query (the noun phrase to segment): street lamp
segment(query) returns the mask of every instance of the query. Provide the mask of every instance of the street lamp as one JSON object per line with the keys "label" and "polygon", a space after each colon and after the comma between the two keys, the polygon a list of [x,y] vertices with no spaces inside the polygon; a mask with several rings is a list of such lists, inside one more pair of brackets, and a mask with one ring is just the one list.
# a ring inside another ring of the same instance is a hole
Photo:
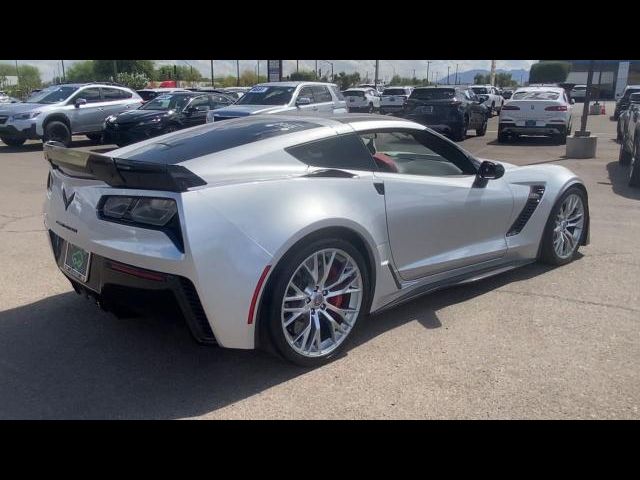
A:
{"label": "street lamp", "polygon": [[324,60],[320,60],[318,61],[324,62],[330,65],[331,67],[331,78],[333,82],[334,68],[334,64],[331,62]]}

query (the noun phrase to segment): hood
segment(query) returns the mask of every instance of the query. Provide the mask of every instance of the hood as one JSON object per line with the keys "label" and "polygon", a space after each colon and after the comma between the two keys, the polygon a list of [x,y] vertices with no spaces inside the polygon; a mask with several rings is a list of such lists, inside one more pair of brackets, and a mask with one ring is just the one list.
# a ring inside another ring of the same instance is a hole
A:
{"label": "hood", "polygon": [[145,110],[135,109],[137,110],[132,110],[121,113],[116,117],[116,122],[121,124],[145,121],[146,120],[150,120],[154,118],[164,118],[169,117],[175,115],[175,111]]}
{"label": "hood", "polygon": [[233,117],[240,117],[255,114],[268,114],[283,111],[290,108],[285,105],[278,105],[274,106],[266,105],[234,105],[213,110],[213,114],[217,115]]}
{"label": "hood", "polygon": [[11,115],[33,111],[47,109],[52,105],[46,104],[24,103],[9,103],[5,104],[0,104],[0,115]]}

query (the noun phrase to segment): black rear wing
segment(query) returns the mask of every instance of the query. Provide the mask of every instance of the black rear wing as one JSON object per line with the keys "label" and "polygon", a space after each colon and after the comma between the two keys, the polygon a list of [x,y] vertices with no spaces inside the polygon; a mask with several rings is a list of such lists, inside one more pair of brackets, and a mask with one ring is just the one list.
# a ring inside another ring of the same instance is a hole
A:
{"label": "black rear wing", "polygon": [[44,157],[51,164],[52,168],[60,170],[65,175],[79,178],[98,179],[113,187],[181,192],[187,191],[189,188],[206,185],[204,180],[181,165],[154,163],[117,158],[85,151],[68,149],[56,142],[51,141],[44,144]]}

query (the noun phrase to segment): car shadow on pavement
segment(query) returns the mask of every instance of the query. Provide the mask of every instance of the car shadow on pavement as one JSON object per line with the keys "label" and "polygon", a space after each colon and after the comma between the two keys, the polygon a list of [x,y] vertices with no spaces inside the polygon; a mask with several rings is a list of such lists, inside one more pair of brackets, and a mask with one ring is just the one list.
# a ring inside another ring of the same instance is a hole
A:
{"label": "car shadow on pavement", "polygon": [[42,143],[38,142],[39,143],[28,143],[17,147],[5,145],[4,143],[0,143],[0,154],[7,153],[5,154],[18,153],[24,153],[38,151],[42,151]]}
{"label": "car shadow on pavement", "polygon": [[550,137],[538,136],[522,136],[516,139],[511,139],[506,142],[498,142],[497,138],[487,143],[487,145],[510,146],[538,147],[543,146],[553,146],[564,147],[564,145],[560,145],[556,140]]}
{"label": "car shadow on pavement", "polygon": [[[259,351],[233,350],[196,345],[182,319],[172,318],[151,318],[119,319],[101,311],[91,302],[71,292],[49,297],[27,305],[0,312],[0,419],[171,419],[203,415],[240,401],[308,372],[276,357]],[[483,281],[440,291],[366,319],[356,332],[346,352],[390,330],[413,321],[418,321],[427,329],[442,327],[436,311],[448,306],[469,300],[506,284],[527,279],[547,272],[549,267],[533,264]]]}
{"label": "car shadow on pavement", "polygon": [[629,177],[629,166],[621,166],[618,161],[611,161],[606,166],[613,192],[618,195],[631,199],[640,200],[640,188],[633,188],[628,185]]}

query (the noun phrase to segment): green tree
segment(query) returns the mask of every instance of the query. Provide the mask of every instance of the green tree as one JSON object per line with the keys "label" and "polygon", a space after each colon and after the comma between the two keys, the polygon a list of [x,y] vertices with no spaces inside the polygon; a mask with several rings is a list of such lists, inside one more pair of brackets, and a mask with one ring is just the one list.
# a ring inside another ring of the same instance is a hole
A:
{"label": "green tree", "polygon": [[148,78],[153,78],[154,72],[154,62],[150,60],[94,60],[94,71],[96,76],[95,80],[104,81],[113,79],[115,75],[115,71],[133,74],[134,73],[142,73]]}
{"label": "green tree", "polygon": [[202,81],[202,74],[196,69],[192,69],[191,67],[182,65],[162,65],[154,73],[152,78],[157,81],[174,80],[179,80],[192,82],[195,81]]}
{"label": "green tree", "polygon": [[490,82],[490,74],[486,74],[478,73],[474,76],[474,84],[479,85],[489,84]]}
{"label": "green tree", "polygon": [[312,81],[316,80],[316,77],[315,72],[311,71],[306,71],[302,70],[300,71],[291,73],[289,77],[291,81]]}
{"label": "green tree", "polygon": [[94,61],[90,60],[86,60],[84,61],[80,61],[73,64],[67,69],[66,74],[66,80],[70,82],[88,82],[96,80],[96,74],[94,70]]}
{"label": "green tree", "polygon": [[145,88],[149,82],[148,77],[143,73],[133,73],[121,72],[116,76],[115,81],[130,88],[135,90],[139,90]]}
{"label": "green tree", "polygon": [[529,77],[529,83],[551,83],[564,82],[566,79],[570,70],[570,65],[568,62],[556,61],[541,61],[531,66]]}

